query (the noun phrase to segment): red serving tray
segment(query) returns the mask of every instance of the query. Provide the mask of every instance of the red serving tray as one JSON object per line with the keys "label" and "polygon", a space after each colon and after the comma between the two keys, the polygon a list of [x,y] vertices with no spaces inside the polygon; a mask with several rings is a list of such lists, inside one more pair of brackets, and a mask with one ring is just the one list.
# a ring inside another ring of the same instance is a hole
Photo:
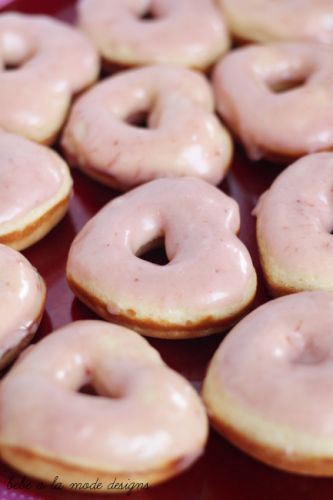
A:
{"label": "red serving tray", "polygon": [[[329,479],[319,479],[288,474],[263,465],[240,452],[212,430],[205,454],[191,469],[170,481],[135,494],[135,500],[299,500],[333,500],[333,481]],[[60,224],[45,238],[24,253],[45,279],[48,287],[48,296],[45,314],[34,342],[39,340],[57,328],[74,320],[97,317],[77,300],[68,287],[65,277],[65,264],[70,245],[74,237],[86,222],[106,203],[117,194],[74,170],[74,196],[71,202],[69,212]],[[242,151],[238,149],[231,170],[221,188],[240,203],[242,226],[240,236],[251,252],[259,277],[259,285],[255,305],[268,300],[259,264],[255,236],[255,222],[251,212],[260,194],[265,190],[280,171],[278,167],[262,162],[255,164],[249,162]],[[159,350],[166,363],[186,377],[196,388],[200,388],[208,362],[222,339],[222,334],[202,339],[181,341],[171,341],[151,339],[151,344]],[[111,497],[117,500],[124,500],[125,496],[116,494],[104,495],[71,493],[40,485],[4,465],[0,465],[0,499],[62,499]],[[67,0],[0,0],[1,10],[14,10],[29,13],[47,13],[69,22],[75,20],[75,1]],[[24,418],[35,418],[32,414]]]}

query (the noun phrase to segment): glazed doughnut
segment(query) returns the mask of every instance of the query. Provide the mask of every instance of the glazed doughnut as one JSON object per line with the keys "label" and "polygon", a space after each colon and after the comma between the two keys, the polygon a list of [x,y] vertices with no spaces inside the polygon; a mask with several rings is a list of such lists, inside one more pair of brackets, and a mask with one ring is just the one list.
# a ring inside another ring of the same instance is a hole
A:
{"label": "glazed doughnut", "polygon": [[280,174],[271,187],[261,198],[255,210],[257,217],[257,237],[262,265],[272,295],[280,295],[305,290],[322,290],[333,291],[333,243],[332,239],[333,217],[333,203],[332,199],[333,185],[333,153],[318,153],[300,159]]}
{"label": "glazed doughnut", "polygon": [[34,143],[22,137],[0,132],[0,243],[4,243],[18,250],[24,249],[39,240],[55,226],[67,211],[72,188],[72,182],[68,167],[62,159],[53,151],[43,146]]}
{"label": "glazed doughnut", "polygon": [[[206,69],[229,49],[229,38],[221,13],[212,0],[122,0],[81,0],[78,8],[79,25],[91,39],[106,61],[116,63],[125,66],[132,66],[152,64],[166,64]],[[152,19],[148,20],[149,15]]]}
{"label": "glazed doughnut", "polygon": [[276,1],[266,0],[219,0],[231,32],[240,40],[264,42],[275,41],[309,41],[333,44],[333,5],[331,0],[280,0]]}
{"label": "glazed doughnut", "polygon": [[333,149],[333,116],[331,109],[333,94],[332,80],[333,76],[332,60],[333,56],[333,47],[317,44],[295,43],[282,43],[263,46],[256,45],[247,47],[234,51],[218,64],[214,72],[213,81],[217,102],[218,111],[244,144],[251,159],[257,160],[265,156],[275,160],[288,160],[310,153]]}
{"label": "glazed doughnut", "polygon": [[37,329],[44,310],[44,306],[46,295],[46,288],[44,282],[40,276],[23,255],[16,251],[4,245],[0,244],[0,314],[1,318],[0,329],[0,369],[2,369],[12,361],[16,356],[30,341],[34,335]]}
{"label": "glazed doughnut", "polygon": [[[216,188],[195,177],[178,179],[163,179],[152,181],[110,202],[83,228],[74,241],[70,250],[67,266],[67,278],[72,289],[79,298],[102,317],[110,321],[130,326],[144,335],[166,338],[191,338],[218,332],[230,325],[249,307],[256,290],[256,274],[248,251],[235,234],[239,229],[240,220],[237,203]],[[163,267],[139,258],[144,252],[163,238],[169,263]]]}
{"label": "glazed doughnut", "polygon": [[293,472],[322,476],[333,476],[333,434],[332,363],[333,341],[332,333],[333,323],[333,294],[329,292],[302,292],[270,301],[252,312],[229,333],[215,354],[210,364],[203,388],[203,396],[213,425],[227,438],[244,451],[270,465]]}
{"label": "glazed doughnut", "polygon": [[[169,478],[190,466],[202,452],[207,438],[208,429],[206,413],[199,397],[188,381],[165,365],[156,350],[149,345],[147,341],[133,331],[103,322],[86,320],[73,323],[62,328],[32,347],[21,357],[0,385],[0,451],[2,459],[25,474],[51,483],[56,475],[65,487],[70,488],[71,483],[95,482],[97,476],[103,485],[98,493],[111,493],[116,490],[108,490],[107,485],[116,477],[118,481],[153,484]],[[79,392],[80,388],[89,384],[93,386],[100,398]]]}
{"label": "glazed doughnut", "polygon": [[[81,97],[74,105],[62,139],[62,146],[71,164],[78,166],[89,175],[106,184],[118,189],[125,190],[158,177],[183,176],[197,176],[217,185],[223,177],[229,165],[232,154],[232,144],[229,134],[219,123],[213,112],[214,104],[212,93],[208,83],[202,75],[187,69],[161,66],[156,66],[127,71],[103,81]],[[135,126],[136,120],[148,113],[147,130]]]}
{"label": "glazed doughnut", "polygon": [[22,14],[9,13],[0,15],[0,64],[3,70],[0,76],[0,128],[26,137],[37,142],[48,144],[53,142],[66,117],[72,95],[80,91],[95,81],[99,71],[99,63],[97,53],[83,34],[65,24],[45,16],[30,16]]}

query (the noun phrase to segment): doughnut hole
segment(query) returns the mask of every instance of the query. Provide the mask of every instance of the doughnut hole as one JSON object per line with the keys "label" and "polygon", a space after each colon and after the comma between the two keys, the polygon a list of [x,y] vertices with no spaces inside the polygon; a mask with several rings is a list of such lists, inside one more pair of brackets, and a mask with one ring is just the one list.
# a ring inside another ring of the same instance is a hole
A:
{"label": "doughnut hole", "polygon": [[157,19],[157,17],[151,8],[141,14],[139,18],[141,22],[142,21],[153,21]]}
{"label": "doughnut hole", "polygon": [[166,265],[170,262],[167,255],[165,244],[165,236],[164,236],[157,238],[147,243],[143,248],[142,246],[136,254],[139,259],[158,265],[162,265],[160,266]]}
{"label": "doughnut hole", "polygon": [[300,78],[289,78],[268,82],[268,85],[271,92],[277,94],[284,93],[293,90],[297,89],[303,86],[307,83],[307,77],[302,77],[304,78],[298,77]]}
{"label": "doughnut hole", "polygon": [[286,340],[290,348],[289,358],[292,364],[301,365],[318,365],[326,361],[329,356],[329,351],[325,345],[319,344],[318,339],[314,334],[305,334],[300,331],[297,331],[287,335]]}
{"label": "doughnut hole", "polygon": [[315,70],[314,66],[309,61],[301,60],[285,60],[276,61],[276,65],[266,68],[268,69],[263,68],[259,72],[264,75],[264,80],[267,87],[272,94],[281,94],[295,90],[301,89],[303,87],[308,83]]}
{"label": "doughnut hole", "polygon": [[166,266],[170,262],[167,255],[165,245],[165,237],[163,236],[149,242],[145,248],[141,248],[136,255],[139,259],[144,260],[147,262],[151,262],[152,264],[156,264],[160,266]]}
{"label": "doughnut hole", "polygon": [[129,125],[134,127],[148,129],[148,128],[152,128],[149,123],[149,114],[150,114],[148,110],[140,110],[142,111],[137,111],[132,113],[128,116],[125,118],[125,122]]}
{"label": "doughnut hole", "polygon": [[80,385],[75,392],[81,395],[92,397],[101,397],[118,400],[123,399],[126,393],[126,389],[125,385],[122,380],[113,380],[112,375],[109,380],[105,384],[102,380],[98,380],[97,377],[93,376],[87,380],[82,381]]}
{"label": "doughnut hole", "polygon": [[177,245],[176,240],[172,235],[166,221],[160,215],[154,216],[144,214],[138,214],[138,223],[136,228],[132,230],[129,237],[131,250],[134,256],[142,261],[160,266],[164,266],[170,263],[177,253]]}
{"label": "doughnut hole", "polygon": [[85,383],[85,384],[81,386],[77,392],[81,394],[83,394],[93,396],[99,396],[99,395],[96,391],[95,387],[90,383]]}
{"label": "doughnut hole", "polygon": [[6,32],[0,40],[0,53],[1,67],[2,71],[11,71],[19,69],[30,61],[34,57],[36,50],[31,40],[29,40],[21,34],[10,32]]}
{"label": "doughnut hole", "polygon": [[71,373],[67,372],[67,376],[61,380],[61,385],[81,396],[96,397],[103,397],[114,400],[120,400],[126,395],[129,383],[129,370],[126,364],[122,365],[119,369],[117,361],[110,363],[106,362],[94,367],[94,361],[91,360],[86,363],[85,362],[78,367],[78,365]]}
{"label": "doughnut hole", "polygon": [[155,129],[160,126],[162,110],[161,109],[161,104],[157,95],[153,93],[147,93],[142,99],[141,95],[139,99],[134,98],[127,103],[122,111],[118,116],[119,119],[131,127],[142,129]]}
{"label": "doughnut hole", "polygon": [[163,12],[161,12],[161,9],[158,9],[159,5],[156,5],[156,1],[152,0],[147,1],[149,2],[145,2],[145,5],[142,5],[140,10],[137,14],[137,19],[141,22],[148,22],[160,20],[161,17],[163,17]]}
{"label": "doughnut hole", "polygon": [[[273,334],[278,338],[271,352],[275,361],[279,360],[281,362],[290,365],[318,365],[325,362],[330,356],[330,350],[326,341],[311,331],[301,331],[305,328],[302,321],[298,321],[294,328],[283,331],[280,329]],[[269,344],[268,349],[270,350]]]}
{"label": "doughnut hole", "polygon": [[122,399],[124,395],[124,391],[118,387],[114,388],[110,391],[110,389],[104,390],[93,382],[94,381],[90,381],[84,384],[76,391],[80,394],[96,397],[106,397],[110,399]]}

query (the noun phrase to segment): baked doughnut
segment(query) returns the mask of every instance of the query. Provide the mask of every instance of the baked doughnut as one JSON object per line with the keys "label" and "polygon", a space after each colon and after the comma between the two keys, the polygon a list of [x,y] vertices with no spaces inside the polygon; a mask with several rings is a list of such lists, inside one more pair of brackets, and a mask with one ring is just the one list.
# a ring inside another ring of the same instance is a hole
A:
{"label": "baked doughnut", "polygon": [[80,91],[95,81],[99,72],[99,63],[97,53],[85,36],[73,28],[61,22],[45,16],[32,16],[14,13],[0,14],[0,64],[3,70],[0,75],[0,128],[26,137],[37,142],[49,144],[54,141],[66,117],[72,95]]}
{"label": "baked doughnut", "polygon": [[0,369],[2,369],[12,361],[16,356],[30,341],[34,335],[37,329],[44,310],[44,306],[46,295],[46,288],[44,282],[40,276],[23,255],[16,251],[4,245],[0,244],[0,314],[1,318],[0,329]]}
{"label": "baked doughnut", "polygon": [[106,61],[117,63],[123,66],[132,66],[152,64],[167,64],[205,69],[215,62],[229,47],[229,38],[221,13],[211,0],[80,0],[78,11],[79,25],[91,39]]}
{"label": "baked doughnut", "polygon": [[[256,290],[256,274],[248,251],[235,234],[239,229],[240,222],[238,206],[236,202],[214,187],[197,178],[159,179],[139,187],[107,204],[80,232],[71,246],[67,264],[67,278],[74,293],[87,305],[107,320],[130,326],[142,334],[164,338],[191,338],[218,332],[230,325],[249,307]],[[169,264],[161,266],[139,258],[146,250],[164,239]]]}
{"label": "baked doughnut", "polygon": [[[156,66],[127,71],[103,81],[81,97],[74,105],[62,139],[62,145],[70,163],[78,166],[89,175],[106,184],[118,189],[125,190],[158,177],[191,175],[200,177],[214,184],[219,184],[229,165],[232,154],[232,144],[229,134],[219,123],[213,112],[214,104],[212,93],[208,83],[202,75],[187,69],[161,66]],[[147,123],[148,129],[139,128],[134,124],[148,114]]]}
{"label": "baked doughnut", "polygon": [[257,217],[257,237],[262,265],[268,285],[273,295],[280,295],[305,290],[322,290],[333,291],[333,242],[332,238],[333,218],[333,203],[332,199],[333,185],[333,153],[318,153],[300,159],[280,174],[271,187],[261,198],[254,212]]}
{"label": "baked doughnut", "polygon": [[329,292],[301,292],[266,303],[247,316],[225,338],[212,359],[203,385],[203,396],[213,425],[228,439],[244,451],[270,465],[293,472],[322,476],[333,476],[333,434],[332,363],[333,341],[332,333],[333,323],[333,294]]}
{"label": "baked doughnut", "polygon": [[6,133],[0,133],[0,243],[4,243],[16,249],[21,250],[31,245],[40,239],[55,226],[64,215],[67,210],[72,188],[72,182],[68,167],[62,159],[53,151],[43,146],[34,143],[22,137]]}
{"label": "baked doughnut", "polygon": [[268,0],[219,0],[222,10],[232,34],[240,40],[264,42],[273,41],[309,41],[333,44],[333,5],[331,0],[280,0],[276,1]]}
{"label": "baked doughnut", "polygon": [[[206,414],[200,399],[188,381],[165,365],[157,352],[148,342],[133,331],[103,322],[85,320],[67,325],[30,348],[18,361],[0,384],[0,453],[3,460],[29,476],[51,482],[57,476],[64,487],[75,489],[70,485],[96,482],[96,476],[103,486],[97,493],[113,493],[108,484],[115,478],[130,485],[141,483],[152,485],[167,479],[189,467],[202,452],[207,438],[208,427]],[[90,384],[101,398],[79,392],[80,387]]]}
{"label": "baked doughnut", "polygon": [[257,160],[265,156],[275,160],[284,161],[310,153],[333,149],[333,115],[331,111],[333,92],[333,47],[318,44],[296,43],[281,43],[263,46],[255,45],[234,51],[218,64],[215,70],[213,79],[218,111],[242,141],[251,159]]}

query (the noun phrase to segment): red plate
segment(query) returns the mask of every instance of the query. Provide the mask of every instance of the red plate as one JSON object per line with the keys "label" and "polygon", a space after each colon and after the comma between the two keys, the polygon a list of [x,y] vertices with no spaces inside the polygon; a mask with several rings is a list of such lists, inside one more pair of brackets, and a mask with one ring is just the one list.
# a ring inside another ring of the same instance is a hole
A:
{"label": "red plate", "polygon": [[[209,443],[203,458],[188,471],[164,484],[135,494],[135,500],[289,500],[333,500],[333,480],[307,478],[277,471],[249,458],[229,444],[212,430]],[[73,171],[75,195],[72,199],[69,212],[62,222],[45,238],[24,253],[45,279],[48,287],[48,297],[45,315],[35,341],[53,330],[74,320],[96,317],[74,297],[65,280],[65,264],[70,244],[78,231],[104,204],[114,197],[115,193],[87,178],[77,171]],[[256,306],[268,299],[259,266],[255,237],[255,222],[251,212],[259,196],[271,183],[280,169],[267,163],[250,164],[242,151],[238,151],[231,170],[222,188],[239,202],[241,208],[242,222],[241,237],[251,252],[259,275],[259,286],[256,302]],[[178,341],[151,340],[152,345],[156,347],[169,365],[181,373],[199,389],[208,363],[222,338],[220,334],[205,339]],[[0,499],[47,499],[102,498],[101,495],[70,493],[32,481],[3,465],[0,469]],[[46,13],[71,22],[75,17],[75,2],[68,0],[20,0],[14,1],[0,0],[1,10],[14,10],[30,13]],[[124,499],[123,495],[111,495],[115,500]],[[25,418],[35,418],[32,414]]]}

